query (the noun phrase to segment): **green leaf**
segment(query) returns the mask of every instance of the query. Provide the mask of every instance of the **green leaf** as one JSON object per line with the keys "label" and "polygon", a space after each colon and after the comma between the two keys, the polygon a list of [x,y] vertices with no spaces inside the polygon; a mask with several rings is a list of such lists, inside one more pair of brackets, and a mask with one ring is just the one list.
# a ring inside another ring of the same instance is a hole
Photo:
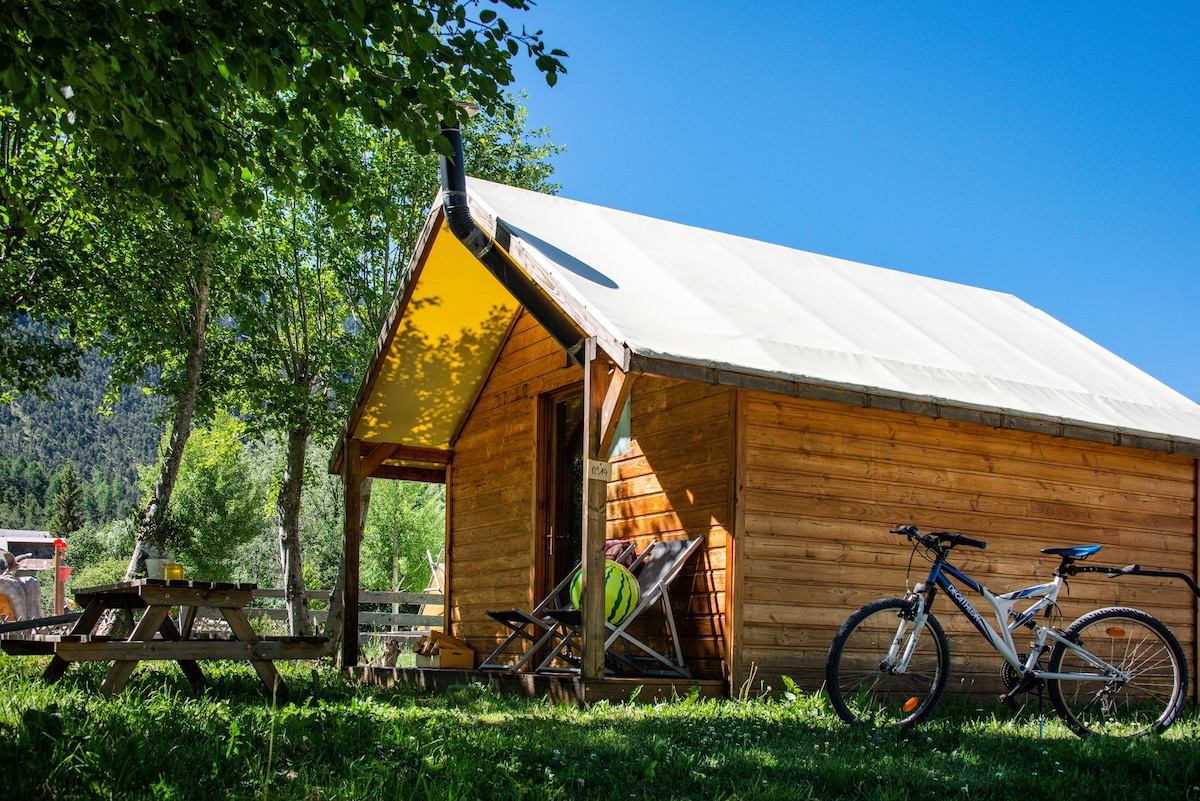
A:
{"label": "green leaf", "polygon": [[122,130],[125,136],[129,139],[136,139],[140,137],[143,131],[142,121],[131,115],[126,115],[122,120]]}
{"label": "green leaf", "polygon": [[307,78],[312,84],[323,84],[329,82],[331,75],[331,70],[329,62],[323,59],[319,59],[312,64],[309,68]]}
{"label": "green leaf", "polygon": [[160,144],[167,139],[167,135],[161,126],[153,123],[147,123],[143,125],[143,132],[145,133],[147,140],[153,144]]}
{"label": "green leaf", "polygon": [[433,53],[438,47],[440,43],[436,35],[426,29],[417,33],[416,37],[419,48],[426,54]]}

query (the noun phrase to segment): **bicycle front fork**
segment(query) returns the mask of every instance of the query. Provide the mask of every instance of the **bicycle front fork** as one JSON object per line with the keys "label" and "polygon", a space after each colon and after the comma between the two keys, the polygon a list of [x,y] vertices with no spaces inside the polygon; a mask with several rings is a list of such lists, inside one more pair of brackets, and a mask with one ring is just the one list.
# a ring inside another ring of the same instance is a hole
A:
{"label": "bicycle front fork", "polygon": [[883,671],[892,674],[901,674],[905,672],[917,645],[918,637],[928,615],[925,596],[919,593],[920,585],[917,590],[907,593],[904,599],[912,605],[910,610],[900,612],[897,630],[885,660],[880,666]]}

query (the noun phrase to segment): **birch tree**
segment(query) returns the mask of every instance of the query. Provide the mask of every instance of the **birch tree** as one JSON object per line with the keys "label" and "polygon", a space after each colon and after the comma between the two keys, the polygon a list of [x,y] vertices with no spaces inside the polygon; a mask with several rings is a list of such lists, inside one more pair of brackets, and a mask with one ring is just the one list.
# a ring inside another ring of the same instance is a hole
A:
{"label": "birch tree", "polygon": [[[185,357],[173,409],[171,441],[152,497],[143,512],[130,572],[137,571],[167,507],[204,384],[215,266],[212,233],[217,218],[250,219],[264,203],[263,186],[286,195],[297,188],[329,209],[344,206],[359,195],[363,159],[325,160],[332,133],[325,121],[353,113],[368,126],[396,132],[422,152],[438,146],[438,119],[457,117],[463,95],[492,113],[508,107],[503,90],[514,79],[510,62],[524,51],[552,85],[563,70],[560,51],[548,50],[539,31],[530,32],[507,21],[530,7],[528,0],[335,0],[319,3],[262,0],[252,3],[162,3],[157,0],[15,0],[0,10],[0,109],[3,113],[4,183],[0,193],[0,383],[33,390],[51,376],[77,374],[81,326],[100,304],[131,341],[154,339],[138,304],[125,301],[157,289],[147,278],[132,275],[123,287],[101,270],[63,271],[62,264],[91,266],[90,249],[108,230],[98,226],[71,240],[70,257],[57,265],[47,257],[64,240],[47,235],[56,219],[84,219],[97,211],[161,214],[190,235],[195,261],[167,280],[190,299],[186,321],[166,331],[181,331]],[[25,181],[30,163],[44,169],[35,182]],[[83,183],[93,192],[54,191]],[[42,326],[28,330],[18,324],[28,317]],[[122,341],[101,330],[96,341]],[[72,158],[53,156],[58,147]]]}
{"label": "birch tree", "polygon": [[294,634],[310,634],[304,591],[300,514],[307,449],[314,434],[326,439],[335,428],[350,391],[345,377],[354,372],[357,343],[350,323],[353,317],[344,288],[355,268],[358,251],[353,238],[335,229],[321,208],[311,197],[269,197],[259,218],[242,231],[246,249],[235,308],[238,334],[239,383],[235,395],[255,428],[279,433],[286,440],[286,459],[276,499],[278,542],[290,628]]}
{"label": "birch tree", "polygon": [[[436,160],[402,138],[376,130],[351,116],[327,123],[340,131],[337,150],[326,155],[335,160],[349,153],[361,153],[370,182],[358,201],[338,219],[314,197],[301,193],[268,196],[261,215],[241,229],[239,250],[242,273],[235,311],[238,327],[240,406],[256,428],[278,432],[286,441],[287,458],[278,491],[277,512],[280,553],[292,632],[307,633],[308,619],[304,594],[300,513],[306,448],[313,437],[328,445],[339,434],[358,382],[392,300],[405,284],[409,259],[437,188]],[[480,174],[525,183],[529,188],[552,190],[550,158],[558,149],[548,142],[546,130],[528,130],[525,110],[514,102],[514,113],[475,118],[467,129],[473,143],[467,159]]]}

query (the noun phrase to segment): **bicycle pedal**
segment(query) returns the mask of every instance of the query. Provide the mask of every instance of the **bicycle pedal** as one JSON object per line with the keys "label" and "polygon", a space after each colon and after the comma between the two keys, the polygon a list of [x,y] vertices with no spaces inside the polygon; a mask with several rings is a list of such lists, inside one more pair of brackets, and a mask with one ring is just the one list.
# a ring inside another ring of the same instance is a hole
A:
{"label": "bicycle pedal", "polygon": [[1015,696],[1019,690],[1014,689],[1013,691],[999,695],[999,700],[1005,705],[1014,711],[1020,711],[1022,705]]}

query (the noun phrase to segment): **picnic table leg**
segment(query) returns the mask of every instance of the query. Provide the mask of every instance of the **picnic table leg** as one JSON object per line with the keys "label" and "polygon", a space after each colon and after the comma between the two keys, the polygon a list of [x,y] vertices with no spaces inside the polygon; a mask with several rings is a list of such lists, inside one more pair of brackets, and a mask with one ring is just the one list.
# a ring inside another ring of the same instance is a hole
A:
{"label": "picnic table leg", "polygon": [[[155,632],[159,631],[169,612],[169,606],[152,606],[147,608],[133,632],[128,639],[129,642],[150,640]],[[106,697],[110,697],[122,690],[140,660],[118,660],[114,662],[101,686],[101,693]]]}
{"label": "picnic table leg", "polygon": [[[203,686],[206,682],[206,678],[198,663],[194,660],[176,660],[185,675],[194,686]],[[164,640],[175,641],[185,639],[168,614],[159,627],[159,631]]]}
{"label": "picnic table leg", "polygon": [[[96,603],[86,606],[78,619],[69,631],[70,635],[85,635],[90,634],[104,612],[105,608],[103,604]],[[44,670],[42,679],[49,683],[53,683],[62,678],[70,666],[70,662],[54,655]]]}
{"label": "picnic table leg", "polygon": [[[282,704],[286,704],[288,700],[288,693],[286,685],[271,660],[267,659],[250,659],[251,663],[257,672],[273,699]],[[245,642],[258,642],[260,638],[249,623],[241,608],[235,607],[219,607],[221,613],[228,623],[236,639]]]}

